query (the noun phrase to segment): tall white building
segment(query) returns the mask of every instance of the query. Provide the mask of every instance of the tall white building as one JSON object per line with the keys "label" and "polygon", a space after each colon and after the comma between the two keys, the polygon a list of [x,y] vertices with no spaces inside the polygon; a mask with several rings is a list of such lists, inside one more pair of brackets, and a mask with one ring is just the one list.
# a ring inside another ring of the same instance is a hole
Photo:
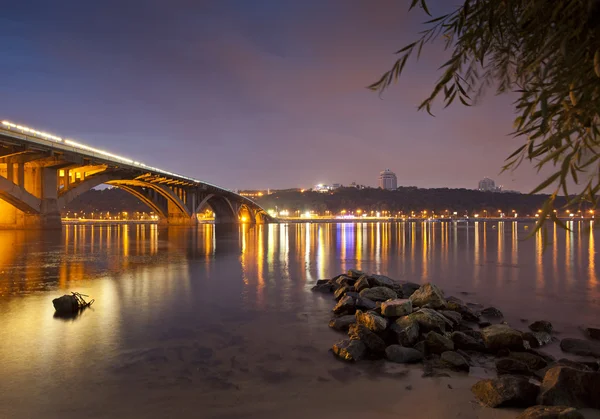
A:
{"label": "tall white building", "polygon": [[388,169],[383,170],[385,171],[380,172],[379,181],[379,188],[389,190],[393,190],[397,189],[397,179],[396,174]]}
{"label": "tall white building", "polygon": [[478,188],[479,191],[496,192],[500,190],[496,186],[494,180],[491,179],[487,177],[479,181]]}

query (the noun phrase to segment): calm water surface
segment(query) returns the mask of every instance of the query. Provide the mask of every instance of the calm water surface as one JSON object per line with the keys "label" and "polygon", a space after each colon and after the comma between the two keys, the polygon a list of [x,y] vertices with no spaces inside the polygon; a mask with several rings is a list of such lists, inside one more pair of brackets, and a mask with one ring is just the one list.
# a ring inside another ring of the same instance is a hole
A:
{"label": "calm water surface", "polygon": [[[366,368],[349,367],[333,360],[327,350],[340,336],[327,327],[333,300],[309,291],[315,281],[354,268],[421,283],[433,281],[450,295],[500,308],[513,325],[523,327],[522,319],[548,319],[563,336],[579,336],[578,325],[599,323],[600,315],[600,289],[597,251],[600,235],[588,222],[571,222],[571,232],[549,226],[550,245],[543,251],[541,234],[526,240],[533,225],[513,222],[466,224],[435,223],[292,224],[227,227],[204,225],[194,228],[160,228],[154,225],[68,225],[60,232],[0,231],[0,417],[191,417],[302,417],[312,410],[320,412],[334,400],[348,400],[348,389],[364,387],[364,392],[390,390],[399,385],[394,375],[382,373],[380,364]],[[51,299],[71,291],[90,295],[97,302],[75,319],[54,319]],[[392,413],[393,406],[360,406],[344,412],[338,408],[334,411],[346,418],[380,409],[379,418]]]}

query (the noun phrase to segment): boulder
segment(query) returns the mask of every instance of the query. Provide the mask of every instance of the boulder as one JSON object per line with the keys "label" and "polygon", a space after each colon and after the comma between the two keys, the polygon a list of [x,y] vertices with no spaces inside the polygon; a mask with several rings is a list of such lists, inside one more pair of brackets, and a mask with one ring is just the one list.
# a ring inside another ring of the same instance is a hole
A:
{"label": "boulder", "polygon": [[365,273],[359,270],[353,269],[349,269],[346,274],[349,277],[353,279],[358,279],[365,274]]}
{"label": "boulder", "polygon": [[465,358],[456,352],[452,351],[446,351],[441,354],[441,359],[442,363],[446,365],[450,368],[454,370],[461,371],[466,371],[468,372],[470,368],[469,364]]}
{"label": "boulder", "polygon": [[339,287],[334,293],[334,297],[336,300],[340,300],[346,293],[353,290],[354,288],[350,286],[346,285]]}
{"label": "boulder", "polygon": [[538,332],[527,332],[523,334],[523,339],[533,348],[538,348],[547,344],[551,342],[552,338],[549,333],[544,331]]}
{"label": "boulder", "polygon": [[436,309],[440,309],[446,307],[446,301],[444,298],[443,293],[437,286],[430,283],[427,283],[423,285],[410,296],[413,306],[417,307],[421,307],[427,305],[432,308]]}
{"label": "boulder", "polygon": [[349,328],[349,336],[351,340],[358,340],[362,341],[370,352],[374,354],[384,354],[386,347],[385,341],[376,334],[362,324],[358,324],[354,323]]}
{"label": "boulder", "polygon": [[522,333],[505,325],[500,324],[489,326],[481,330],[484,344],[489,350],[496,351],[502,349],[523,350],[524,348]]}
{"label": "boulder", "polygon": [[411,300],[407,299],[395,299],[386,301],[381,304],[381,311],[383,316],[390,317],[398,317],[405,316],[412,313],[412,304]]}
{"label": "boulder", "polygon": [[369,329],[374,332],[381,332],[385,330],[388,325],[388,321],[382,317],[373,312],[364,312],[359,309],[356,313],[356,322],[365,326]]}
{"label": "boulder", "polygon": [[451,333],[451,339],[457,349],[465,350],[484,351],[485,349],[484,345],[478,341],[474,338],[460,331],[456,331]]}
{"label": "boulder", "polygon": [[328,284],[332,281],[329,279],[319,279],[316,281],[316,285],[319,285]]}
{"label": "boulder", "polygon": [[438,333],[431,331],[426,334],[425,339],[426,351],[427,349],[428,353],[441,354],[447,351],[454,351],[454,345],[452,341],[444,336]]}
{"label": "boulder", "polygon": [[335,284],[339,285],[337,286],[342,286],[346,285],[353,286],[356,281],[356,279],[354,279],[345,275],[341,275],[335,280]]}
{"label": "boulder", "polygon": [[421,285],[419,284],[414,283],[410,282],[405,282],[401,284],[401,288],[402,292],[404,298],[409,298],[415,291],[419,289]]}
{"label": "boulder", "polygon": [[363,310],[365,311],[370,310],[374,310],[377,306],[377,304],[373,301],[367,298],[361,297],[359,296],[355,301],[355,305],[357,309]]}
{"label": "boulder", "polygon": [[541,320],[540,321],[536,321],[532,323],[529,325],[529,329],[534,332],[545,332],[549,334],[552,333],[553,327],[551,323],[547,321]]}
{"label": "boulder", "polygon": [[392,362],[401,363],[413,363],[420,362],[423,358],[423,353],[415,349],[411,348],[407,348],[400,345],[389,345],[385,350],[386,358]]}
{"label": "boulder", "polygon": [[403,346],[412,347],[418,341],[420,329],[419,328],[419,324],[413,319],[411,319],[407,316],[395,320],[397,321],[390,326],[392,331],[396,334],[398,343]]}
{"label": "boulder", "polygon": [[396,299],[398,294],[389,288],[385,287],[374,287],[372,288],[364,289],[359,293],[360,297],[367,298],[373,301],[386,301],[390,299]]}
{"label": "boulder", "polygon": [[452,323],[445,317],[434,310],[426,308],[422,308],[408,316],[418,322],[421,330],[428,331],[435,331],[443,333],[448,329],[452,329]]}
{"label": "boulder", "polygon": [[329,323],[329,327],[333,328],[333,329],[341,331],[345,331],[349,329],[350,325],[356,322],[356,320],[355,315],[345,315],[332,319]]}
{"label": "boulder", "polygon": [[368,276],[368,280],[371,287],[380,287],[395,288],[398,284],[390,278],[386,276],[373,274],[373,275]]}
{"label": "boulder", "polygon": [[479,318],[478,314],[473,311],[472,309],[465,305],[459,300],[455,298],[447,301],[446,309],[460,313],[464,320],[471,322],[478,322]]}
{"label": "boulder", "polygon": [[482,309],[480,314],[485,317],[492,318],[502,318],[504,317],[502,312],[498,309],[494,307],[488,307],[484,309]]}
{"label": "boulder", "polygon": [[583,371],[563,366],[558,366],[549,369],[544,377],[541,387],[539,398],[539,404],[546,405],[579,407],[600,408],[600,373]]}
{"label": "boulder", "polygon": [[507,375],[494,379],[490,379],[482,380],[473,385],[471,389],[475,396],[480,402],[489,407],[529,407],[535,405],[539,390],[538,386],[529,382],[527,378]]}
{"label": "boulder", "polygon": [[335,288],[333,284],[329,283],[324,283],[320,284],[317,284],[310,289],[314,292],[330,293],[333,292]]}
{"label": "boulder", "polygon": [[441,310],[440,313],[450,321],[454,327],[458,326],[461,323],[462,319],[462,315],[459,313],[455,311],[447,310]]}
{"label": "boulder", "polygon": [[332,348],[334,355],[343,360],[352,362],[353,361],[358,361],[364,358],[366,353],[367,349],[364,343],[359,340],[354,340],[346,339],[341,341],[334,344]]}
{"label": "boulder", "polygon": [[600,328],[588,327],[584,328],[584,329],[586,333],[591,339],[600,340]]}
{"label": "boulder", "polygon": [[527,409],[518,416],[517,419],[584,419],[584,416],[574,408],[566,406],[534,406]]}
{"label": "boulder", "polygon": [[355,302],[353,298],[349,296],[345,296],[339,300],[337,304],[334,306],[333,311],[336,314],[351,314],[356,311]]}
{"label": "boulder", "polygon": [[79,301],[75,295],[63,295],[63,296],[53,299],[52,302],[55,309],[56,313],[60,314],[65,315],[76,313],[79,311]]}
{"label": "boulder", "polygon": [[532,353],[526,352],[511,352],[508,356],[510,358],[521,362],[525,364],[529,369],[533,371],[541,369],[547,367],[548,363],[545,359],[539,356]]}
{"label": "boulder", "polygon": [[589,341],[580,339],[566,338],[561,341],[560,346],[563,351],[574,354],[584,356],[591,356],[595,357],[600,358],[600,342]]}
{"label": "boulder", "polygon": [[511,358],[502,358],[495,361],[495,365],[498,373],[500,375],[510,374],[515,375],[528,375],[528,376],[533,374],[530,368],[522,361]]}
{"label": "boulder", "polygon": [[361,291],[365,289],[370,288],[369,282],[367,277],[365,276],[363,276],[359,278],[359,279],[354,285],[355,290],[360,293]]}
{"label": "boulder", "polygon": [[483,329],[484,328],[488,327],[492,325],[491,322],[485,321],[480,321],[478,324],[479,327]]}

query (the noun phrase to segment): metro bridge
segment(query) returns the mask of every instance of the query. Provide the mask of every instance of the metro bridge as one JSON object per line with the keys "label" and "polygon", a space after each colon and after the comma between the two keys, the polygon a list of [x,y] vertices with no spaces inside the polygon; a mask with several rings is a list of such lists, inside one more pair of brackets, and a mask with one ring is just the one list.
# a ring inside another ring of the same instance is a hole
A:
{"label": "metro bridge", "polygon": [[215,223],[234,223],[243,222],[260,223],[274,221],[263,208],[251,200],[234,192],[206,182],[163,170],[65,138],[60,137],[3,120],[0,124],[0,229],[61,228],[60,211],[79,195],[101,184],[113,185],[130,193],[146,204],[158,216],[161,223],[172,225],[192,225],[198,222],[197,214],[211,208],[215,215]]}

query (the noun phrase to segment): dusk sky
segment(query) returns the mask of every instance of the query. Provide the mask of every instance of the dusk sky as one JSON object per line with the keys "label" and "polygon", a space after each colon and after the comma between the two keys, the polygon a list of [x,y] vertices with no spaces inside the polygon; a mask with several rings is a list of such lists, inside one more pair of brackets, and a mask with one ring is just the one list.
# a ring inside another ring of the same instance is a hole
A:
{"label": "dusk sky", "polygon": [[529,168],[498,176],[504,160],[519,144],[508,135],[512,128],[511,96],[495,97],[490,91],[478,107],[434,108],[435,119],[415,108],[430,91],[444,57],[439,44],[430,48],[418,63],[411,61],[401,82],[381,97],[365,88],[393,64],[395,51],[414,39],[426,15],[418,9],[408,14],[409,0],[217,0],[211,1],[189,0],[107,0],[95,2],[70,0],[4,1],[0,22],[1,61],[0,70],[1,118],[73,139],[168,170],[209,181],[231,189],[305,187],[320,183],[358,183],[376,186],[379,171],[387,167],[397,173],[399,186],[475,188],[482,177],[490,176],[506,188],[528,192],[539,180]]}

